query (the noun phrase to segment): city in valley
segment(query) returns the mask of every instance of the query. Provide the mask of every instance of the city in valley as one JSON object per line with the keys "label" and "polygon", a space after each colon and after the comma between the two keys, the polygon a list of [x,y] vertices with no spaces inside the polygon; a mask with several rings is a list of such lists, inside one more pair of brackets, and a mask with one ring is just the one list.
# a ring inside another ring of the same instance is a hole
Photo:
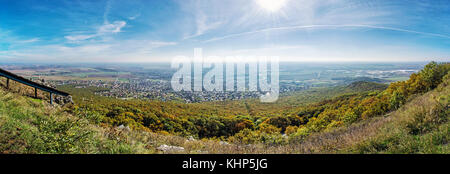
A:
{"label": "city in valley", "polygon": [[[93,91],[96,95],[123,99],[145,99],[167,101],[176,100],[188,103],[208,101],[240,100],[241,99],[260,97],[261,91],[174,91],[171,86],[170,81],[177,69],[171,68],[169,63],[125,64],[78,64],[74,65],[60,64],[53,65],[45,64],[40,65],[30,64],[11,64],[1,64],[0,67],[22,76],[47,85],[59,88],[68,89],[72,88],[82,90],[87,88]],[[348,84],[358,81],[366,81],[389,84],[387,83],[408,79],[411,74],[421,69],[427,63],[391,63],[387,64],[379,63],[352,63],[348,64],[336,63],[280,63],[280,96],[287,95],[292,92],[300,91],[313,88],[337,86]]]}

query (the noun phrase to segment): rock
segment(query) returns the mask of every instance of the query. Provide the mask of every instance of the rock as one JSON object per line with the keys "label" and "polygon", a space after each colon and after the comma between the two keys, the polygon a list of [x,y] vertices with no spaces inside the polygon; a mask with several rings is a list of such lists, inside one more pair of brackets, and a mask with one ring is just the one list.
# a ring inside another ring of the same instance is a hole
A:
{"label": "rock", "polygon": [[197,150],[193,152],[196,152],[194,153],[201,154],[208,154],[208,151]]}
{"label": "rock", "polygon": [[164,145],[159,146],[157,149],[164,152],[165,153],[169,153],[184,152],[185,149],[183,147],[175,146],[171,146],[163,144]]}
{"label": "rock", "polygon": [[219,144],[222,145],[229,145],[229,143],[222,141],[220,141]]}
{"label": "rock", "polygon": [[117,127],[118,131],[119,130],[131,131],[132,130],[128,127],[130,126],[124,126],[123,124]]}
{"label": "rock", "polygon": [[64,98],[64,103],[69,103],[73,104],[74,103],[71,95],[68,96]]}
{"label": "rock", "polygon": [[196,140],[192,137],[194,136],[189,136],[188,139],[190,141],[194,141]]}
{"label": "rock", "polygon": [[68,103],[72,104],[74,103],[72,97],[72,95],[71,97],[70,95],[65,97],[61,96],[55,96],[54,99],[55,103],[57,103],[61,105],[70,104]]}

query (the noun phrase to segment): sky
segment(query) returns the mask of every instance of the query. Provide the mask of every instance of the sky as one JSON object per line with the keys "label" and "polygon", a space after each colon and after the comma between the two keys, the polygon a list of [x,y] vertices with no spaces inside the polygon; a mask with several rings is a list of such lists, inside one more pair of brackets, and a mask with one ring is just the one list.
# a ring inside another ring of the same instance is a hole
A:
{"label": "sky", "polygon": [[7,62],[158,62],[169,61],[178,55],[193,57],[194,48],[203,48],[203,56],[277,56],[283,61],[313,61],[328,62],[351,61],[397,61],[450,61],[450,0],[303,0],[79,0],[0,0],[0,61]]}

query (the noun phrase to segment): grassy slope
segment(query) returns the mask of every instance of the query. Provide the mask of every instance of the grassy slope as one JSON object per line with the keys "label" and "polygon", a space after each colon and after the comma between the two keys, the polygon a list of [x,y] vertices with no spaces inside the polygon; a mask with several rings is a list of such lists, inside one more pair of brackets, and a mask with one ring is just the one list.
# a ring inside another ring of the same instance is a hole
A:
{"label": "grassy slope", "polygon": [[0,153],[57,153],[55,154],[67,153],[162,153],[155,148],[163,144],[182,146],[185,148],[187,153],[202,153],[200,150],[207,146],[212,152],[216,152],[212,149],[220,149],[232,152],[232,147],[238,146],[227,146],[211,140],[203,140],[188,142],[185,138],[171,135],[164,135],[147,132],[122,130],[100,125],[97,121],[99,116],[88,113],[76,113],[75,116],[67,113],[64,109],[57,106],[50,106],[47,101],[32,98],[0,88]]}
{"label": "grassy slope", "polygon": [[261,144],[245,145],[232,144],[228,145],[214,140],[200,140],[188,141],[184,138],[175,136],[155,134],[146,132],[128,131],[112,129],[107,126],[100,126],[96,121],[98,116],[82,113],[78,113],[74,116],[66,113],[62,108],[49,106],[46,102],[13,93],[0,89],[0,153],[162,153],[155,148],[163,144],[185,147],[184,153],[449,153],[448,141],[449,137],[449,124],[448,120],[449,110],[450,81],[448,77],[438,88],[423,95],[416,97],[398,110],[383,117],[374,118],[344,127],[312,135],[304,140],[291,139],[288,144],[280,146],[270,146]]}
{"label": "grassy slope", "polygon": [[68,114],[58,107],[52,107],[44,101],[23,96],[16,93],[7,92],[3,89],[0,89],[0,153],[130,153],[139,152],[136,144],[128,143],[119,139],[121,138],[116,135],[114,131],[110,131],[106,128],[102,128],[91,123],[88,118],[83,117],[81,114],[77,117]]}
{"label": "grassy slope", "polygon": [[365,141],[361,141],[345,150],[349,152],[364,153],[443,153],[447,154],[450,153],[450,147],[448,143],[450,139],[450,85],[450,80],[448,74],[447,77],[439,87],[421,96],[415,98],[403,107],[384,118],[386,123],[379,126],[374,136],[372,136]]}
{"label": "grassy slope", "polygon": [[401,108],[382,117],[376,117],[353,124],[347,127],[337,128],[331,131],[319,133],[312,135],[307,139],[297,144],[293,144],[277,149],[282,153],[385,153],[450,153],[448,142],[450,138],[450,124],[449,119],[450,79],[447,77],[439,87],[423,95],[415,97]]}

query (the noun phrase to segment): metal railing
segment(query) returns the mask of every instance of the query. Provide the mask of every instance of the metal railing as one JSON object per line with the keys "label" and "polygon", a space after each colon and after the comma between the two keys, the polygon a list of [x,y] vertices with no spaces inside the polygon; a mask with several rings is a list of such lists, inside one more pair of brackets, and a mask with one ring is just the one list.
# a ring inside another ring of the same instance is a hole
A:
{"label": "metal railing", "polygon": [[51,87],[46,86],[32,81],[24,78],[8,71],[4,70],[0,68],[0,76],[2,76],[6,78],[7,79],[6,84],[7,88],[9,88],[9,81],[10,79],[18,82],[35,88],[35,96],[37,99],[37,89],[51,93],[50,94],[50,103],[53,104],[53,94],[55,94],[63,96],[67,96],[71,95],[69,93],[58,90]]}

